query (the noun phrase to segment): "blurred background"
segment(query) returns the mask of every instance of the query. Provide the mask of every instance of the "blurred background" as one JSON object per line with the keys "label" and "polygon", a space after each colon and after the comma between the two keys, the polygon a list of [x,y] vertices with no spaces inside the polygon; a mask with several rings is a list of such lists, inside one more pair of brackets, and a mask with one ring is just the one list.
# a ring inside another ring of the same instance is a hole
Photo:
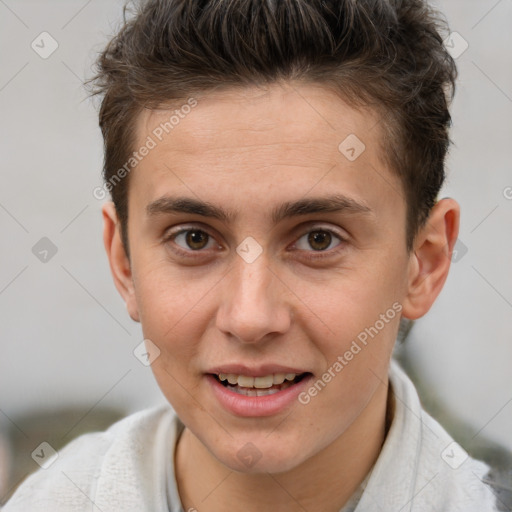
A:
{"label": "blurred background", "polygon": [[[88,99],[81,82],[92,74],[92,62],[121,21],[123,0],[0,0],[0,43],[2,50],[0,73],[1,148],[0,227],[3,239],[0,272],[0,505],[28,474],[39,467],[32,453],[45,441],[57,450],[83,431],[102,429],[125,414],[164,402],[149,369],[133,353],[142,341],[140,326],[131,321],[111,279],[102,241],[101,203],[92,193],[101,184],[102,140],[97,123],[97,103]],[[406,341],[397,345],[397,356],[417,384],[425,406],[470,453],[504,463],[512,446],[512,36],[512,0],[445,0],[436,4],[445,14],[453,32],[445,42],[457,60],[460,76],[453,108],[452,150],[448,161],[448,179],[442,195],[456,198],[462,206],[461,231],[448,282],[431,311],[408,330]]]}

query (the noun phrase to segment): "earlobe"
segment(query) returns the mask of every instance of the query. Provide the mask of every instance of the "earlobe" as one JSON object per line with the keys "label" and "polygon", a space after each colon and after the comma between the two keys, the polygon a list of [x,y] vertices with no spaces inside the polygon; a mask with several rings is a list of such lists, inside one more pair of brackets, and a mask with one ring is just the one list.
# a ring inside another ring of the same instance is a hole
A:
{"label": "earlobe", "polygon": [[139,316],[138,309],[136,301],[130,262],[122,242],[121,233],[121,229],[114,204],[110,202],[103,205],[102,210],[104,226],[103,235],[104,245],[106,250],[113,279],[116,287],[125,302],[130,317],[135,321],[140,321]]}
{"label": "earlobe", "polygon": [[421,317],[427,313],[444,286],[450,268],[452,252],[457,239],[459,229],[460,207],[454,199],[446,198],[437,202],[433,208],[425,225],[416,236],[414,247],[409,261],[408,291],[403,303],[402,315],[406,318],[413,320]]}

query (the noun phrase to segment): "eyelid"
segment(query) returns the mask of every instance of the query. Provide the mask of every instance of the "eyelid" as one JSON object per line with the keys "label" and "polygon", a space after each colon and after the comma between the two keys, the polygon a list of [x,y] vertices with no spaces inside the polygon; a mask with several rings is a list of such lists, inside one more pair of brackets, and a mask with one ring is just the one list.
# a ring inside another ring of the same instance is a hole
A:
{"label": "eyelid", "polygon": [[314,231],[324,231],[329,233],[337,237],[342,241],[348,241],[349,235],[345,231],[341,232],[335,228],[317,223],[313,223],[306,226],[302,226],[297,230],[300,234],[299,239],[303,236]]}
{"label": "eyelid", "polygon": [[211,233],[210,228],[206,226],[201,223],[193,223],[191,224],[180,224],[167,228],[164,232],[162,239],[167,240],[183,232],[195,230],[200,231],[207,233],[211,237],[215,238],[215,236]]}

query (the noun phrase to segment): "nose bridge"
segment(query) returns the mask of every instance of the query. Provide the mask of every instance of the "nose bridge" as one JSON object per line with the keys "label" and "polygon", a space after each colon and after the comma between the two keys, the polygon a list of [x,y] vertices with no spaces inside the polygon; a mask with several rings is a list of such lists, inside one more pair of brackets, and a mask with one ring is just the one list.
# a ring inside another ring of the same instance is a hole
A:
{"label": "nose bridge", "polygon": [[229,274],[226,284],[225,300],[220,306],[217,320],[219,329],[243,342],[253,343],[263,339],[270,333],[283,332],[289,327],[289,315],[284,299],[284,295],[274,288],[278,285],[272,272],[268,267],[268,262],[266,256],[262,255],[251,262],[247,262],[241,257],[237,257],[234,263],[235,268]]}
{"label": "nose bridge", "polygon": [[268,267],[267,261],[265,257],[260,257],[255,261],[250,263],[243,261],[239,261],[236,269],[234,273],[234,291],[239,295],[238,300],[242,305],[246,302],[257,303],[261,302],[260,306],[268,301],[271,283],[272,275]]}

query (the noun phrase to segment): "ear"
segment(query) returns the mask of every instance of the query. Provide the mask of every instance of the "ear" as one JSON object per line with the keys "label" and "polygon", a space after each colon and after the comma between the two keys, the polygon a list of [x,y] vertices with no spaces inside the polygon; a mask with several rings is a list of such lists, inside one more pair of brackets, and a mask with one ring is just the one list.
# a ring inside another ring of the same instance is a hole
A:
{"label": "ear", "polygon": [[135,296],[131,268],[129,259],[122,242],[121,230],[114,204],[110,202],[103,205],[102,210],[104,225],[103,238],[105,247],[109,261],[111,271],[115,285],[126,304],[127,309],[130,316],[134,321],[140,321],[138,309]]}
{"label": "ear", "polygon": [[425,225],[416,236],[409,262],[408,291],[403,303],[402,315],[406,318],[413,320],[421,317],[427,313],[444,286],[450,268],[452,252],[459,232],[460,208],[455,200],[447,198],[437,202],[433,208]]}

